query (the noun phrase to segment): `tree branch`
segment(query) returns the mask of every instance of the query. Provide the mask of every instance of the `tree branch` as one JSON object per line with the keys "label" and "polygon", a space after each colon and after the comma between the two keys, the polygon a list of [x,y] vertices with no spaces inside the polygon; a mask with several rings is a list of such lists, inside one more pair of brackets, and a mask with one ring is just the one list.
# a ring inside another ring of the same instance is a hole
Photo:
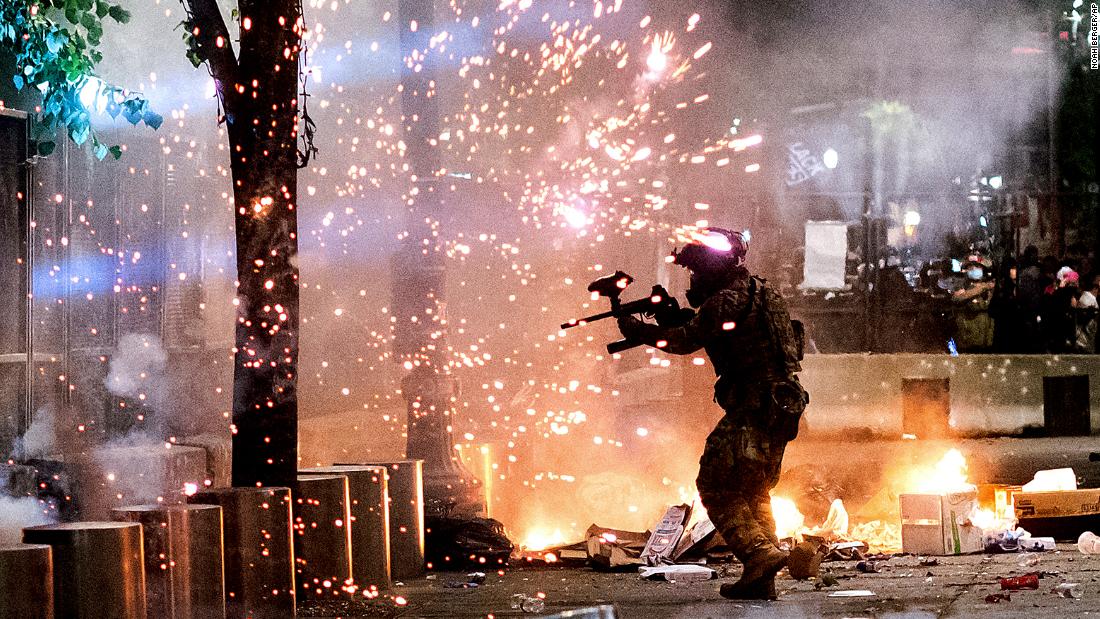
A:
{"label": "tree branch", "polygon": [[223,105],[229,113],[231,106],[229,102],[237,96],[238,74],[238,63],[233,48],[229,32],[216,0],[182,0],[189,15],[189,24],[201,59],[207,62],[216,84],[216,88]]}

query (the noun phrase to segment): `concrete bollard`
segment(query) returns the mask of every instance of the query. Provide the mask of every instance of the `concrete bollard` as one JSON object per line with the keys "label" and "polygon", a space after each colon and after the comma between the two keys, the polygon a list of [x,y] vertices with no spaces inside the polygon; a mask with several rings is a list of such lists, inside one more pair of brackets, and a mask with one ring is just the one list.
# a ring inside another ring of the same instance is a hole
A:
{"label": "concrete bollard", "polygon": [[309,474],[344,474],[348,479],[351,521],[352,566],[354,583],[359,589],[370,588],[384,589],[391,585],[389,526],[389,513],[386,466],[346,465],[302,469],[298,473]]}
{"label": "concrete bollard", "polygon": [[191,504],[219,505],[222,509],[224,537],[224,568],[227,617],[231,619],[288,619],[296,616],[294,591],[294,561],[291,526],[291,491],[284,487],[235,487],[201,491],[188,499]]}
{"label": "concrete bollard", "polygon": [[342,474],[318,475],[298,475],[298,487],[294,496],[293,511],[296,576],[299,596],[321,599],[330,598],[344,594],[352,578],[352,567],[348,478]]}
{"label": "concrete bollard", "polygon": [[135,523],[101,522],[94,521],[43,525],[23,528],[23,542],[34,544],[49,544],[52,548],[55,617],[67,619],[147,619],[146,608],[141,526]]}
{"label": "concrete bollard", "polygon": [[0,619],[54,619],[52,558],[50,545],[12,544],[0,546]]}
{"label": "concrete bollard", "polygon": [[126,506],[113,510],[113,518],[118,521],[134,522],[142,525],[146,580],[146,596],[149,617],[168,619],[224,619],[226,615],[224,589],[222,523],[221,508],[215,505],[155,505]]}
{"label": "concrete bollard", "polygon": [[1091,434],[1091,414],[1088,375],[1069,375],[1065,376],[1043,376],[1043,399],[1044,423],[1048,436],[1087,436]]}
{"label": "concrete bollard", "polygon": [[399,580],[421,577],[425,572],[425,540],[423,484],[423,460],[403,460],[402,461],[370,462],[363,464],[383,465],[387,467],[389,499],[391,564],[392,579]]}

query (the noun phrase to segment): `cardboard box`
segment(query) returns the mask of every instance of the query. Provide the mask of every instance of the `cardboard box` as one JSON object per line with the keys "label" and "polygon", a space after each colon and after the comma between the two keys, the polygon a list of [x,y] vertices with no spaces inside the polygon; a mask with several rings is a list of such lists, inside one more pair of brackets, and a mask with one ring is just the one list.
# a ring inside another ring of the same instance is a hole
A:
{"label": "cardboard box", "polygon": [[649,565],[656,565],[671,558],[684,532],[686,524],[690,520],[691,506],[683,504],[668,507],[664,515],[654,528],[653,532],[641,553],[641,558]]}
{"label": "cardboard box", "polygon": [[922,555],[955,555],[983,551],[983,530],[969,523],[969,516],[977,507],[977,491],[942,494],[903,494],[899,496],[902,525],[902,544],[904,552]]}
{"label": "cardboard box", "polygon": [[1021,492],[1014,494],[1015,514],[1019,521],[1019,525],[1037,537],[1048,536],[1060,541],[1076,541],[1079,535],[1086,530],[1100,530],[1100,489],[1079,489],[1073,490],[1042,492]]}

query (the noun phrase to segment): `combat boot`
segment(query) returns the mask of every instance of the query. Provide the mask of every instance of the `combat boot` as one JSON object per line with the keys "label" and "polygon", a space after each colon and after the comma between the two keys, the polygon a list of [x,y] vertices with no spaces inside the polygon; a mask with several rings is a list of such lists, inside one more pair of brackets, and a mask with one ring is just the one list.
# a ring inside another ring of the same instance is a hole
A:
{"label": "combat boot", "polygon": [[720,586],[720,595],[726,599],[741,600],[778,600],[774,576],[760,582],[756,585],[750,586],[745,586],[739,581],[736,583],[726,583]]}
{"label": "combat boot", "polygon": [[769,580],[774,591],[774,577],[787,563],[789,554],[768,543],[753,551],[744,562],[744,568],[741,578],[728,589],[729,593],[743,592],[747,595],[753,595],[757,597],[745,599],[772,599],[763,597],[769,593]]}

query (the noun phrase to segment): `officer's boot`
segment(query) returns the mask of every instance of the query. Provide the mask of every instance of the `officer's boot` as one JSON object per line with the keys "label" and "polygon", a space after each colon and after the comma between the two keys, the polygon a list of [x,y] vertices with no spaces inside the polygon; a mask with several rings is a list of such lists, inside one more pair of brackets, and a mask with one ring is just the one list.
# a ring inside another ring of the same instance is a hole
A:
{"label": "officer's boot", "polygon": [[[720,592],[723,596],[733,599],[774,599],[774,576],[785,566],[788,559],[788,553],[780,550],[769,542],[758,547],[745,558],[742,576],[738,581],[727,587],[723,586]],[[743,595],[752,597],[735,598],[731,595]]]}
{"label": "officer's boot", "polygon": [[739,581],[736,583],[725,583],[720,588],[720,595],[726,599],[743,600],[774,600],[778,599],[774,576],[761,582],[757,585],[747,587]]}

